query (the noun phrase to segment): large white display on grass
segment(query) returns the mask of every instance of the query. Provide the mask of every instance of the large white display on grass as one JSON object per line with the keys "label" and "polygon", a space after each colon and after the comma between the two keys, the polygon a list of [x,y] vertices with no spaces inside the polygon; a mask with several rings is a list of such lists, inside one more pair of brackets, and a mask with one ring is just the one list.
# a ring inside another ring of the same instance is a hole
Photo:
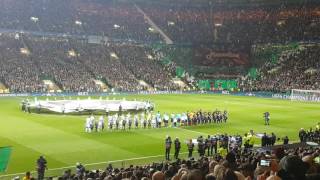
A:
{"label": "large white display on grass", "polygon": [[309,101],[320,102],[320,90],[306,90],[292,89],[291,94],[290,100],[291,98],[291,100],[302,101]]}
{"label": "large white display on grass", "polygon": [[32,103],[30,103],[30,107],[35,109],[39,108],[42,110],[48,110],[53,112],[62,113],[84,112],[87,111],[111,111],[109,112],[115,111],[119,111],[119,109],[120,105],[123,111],[130,110],[142,110],[152,108],[153,105],[149,102],[145,101],[140,101],[118,100],[94,100],[89,99],[85,100],[37,100]]}

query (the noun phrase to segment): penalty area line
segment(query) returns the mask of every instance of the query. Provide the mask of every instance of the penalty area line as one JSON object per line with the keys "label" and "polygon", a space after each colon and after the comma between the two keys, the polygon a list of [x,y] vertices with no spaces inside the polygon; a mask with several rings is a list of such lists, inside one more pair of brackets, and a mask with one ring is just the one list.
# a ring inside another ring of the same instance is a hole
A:
{"label": "penalty area line", "polygon": [[206,133],[192,130],[187,129],[179,127],[180,128],[176,128],[178,129],[191,132],[203,135],[203,134],[207,134]]}
{"label": "penalty area line", "polygon": [[[148,156],[132,158],[116,160],[107,161],[101,162],[92,163],[82,164],[85,166],[90,166],[104,164],[120,162],[125,161],[141,160],[145,159],[161,157],[163,157],[166,155],[156,155],[152,156]],[[56,168],[52,168],[47,170],[47,172],[50,171],[61,170],[70,168],[74,168],[77,166],[75,165],[71,166],[68,166]],[[23,175],[26,173],[24,172],[20,172],[22,173],[17,173],[2,175],[0,175],[0,178],[8,177],[9,176],[14,176]],[[178,154],[186,154],[189,152],[182,152]],[[31,173],[36,173],[36,171],[31,171]],[[173,155],[175,154],[171,154],[169,155]]]}

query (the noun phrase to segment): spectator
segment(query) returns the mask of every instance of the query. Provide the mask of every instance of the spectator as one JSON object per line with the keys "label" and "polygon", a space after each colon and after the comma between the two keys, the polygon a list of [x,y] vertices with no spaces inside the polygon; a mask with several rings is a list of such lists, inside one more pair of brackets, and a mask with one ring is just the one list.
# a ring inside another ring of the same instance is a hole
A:
{"label": "spectator", "polygon": [[46,159],[42,156],[41,155],[37,161],[37,166],[38,180],[43,180],[44,178],[45,171],[47,168],[47,163]]}
{"label": "spectator", "polygon": [[26,172],[26,174],[23,178],[23,180],[31,180],[32,178],[31,174],[28,170],[28,172]]}

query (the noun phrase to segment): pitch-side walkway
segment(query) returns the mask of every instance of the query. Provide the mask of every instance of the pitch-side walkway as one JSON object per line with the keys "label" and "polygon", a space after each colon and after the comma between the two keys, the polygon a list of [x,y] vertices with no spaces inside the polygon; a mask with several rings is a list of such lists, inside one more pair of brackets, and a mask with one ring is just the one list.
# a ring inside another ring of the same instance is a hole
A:
{"label": "pitch-side walkway", "polygon": [[[108,161],[100,162],[93,163],[83,164],[85,167],[89,166],[105,164],[121,162],[126,161],[140,160],[153,158],[164,157],[164,154],[160,155],[148,156],[134,158],[124,159]],[[0,175],[0,179],[1,179],[9,177],[14,177],[16,176],[23,175],[27,172],[22,172],[20,173],[8,174],[4,175]],[[52,168],[45,171],[49,172],[48,171],[62,170],[71,168],[75,168],[75,165],[73,165],[71,166],[62,167],[56,168]],[[186,154],[189,152],[183,152],[179,154]],[[32,174],[36,173],[36,171],[31,171]],[[175,154],[169,154],[172,156]]]}

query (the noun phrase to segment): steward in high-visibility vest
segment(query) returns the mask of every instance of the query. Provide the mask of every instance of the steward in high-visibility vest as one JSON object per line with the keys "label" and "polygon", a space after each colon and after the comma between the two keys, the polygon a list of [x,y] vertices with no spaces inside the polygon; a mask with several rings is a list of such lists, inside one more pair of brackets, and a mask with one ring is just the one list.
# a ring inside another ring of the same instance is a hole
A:
{"label": "steward in high-visibility vest", "polygon": [[228,152],[226,151],[228,150],[222,147],[219,147],[218,150],[218,154],[223,157],[225,157],[226,156]]}
{"label": "steward in high-visibility vest", "polygon": [[246,132],[243,138],[244,144],[244,148],[247,149],[250,147],[249,141],[250,143],[250,138],[249,138],[247,133]]}
{"label": "steward in high-visibility vest", "polygon": [[249,135],[248,138],[249,136],[249,147],[252,148],[253,148],[254,144],[255,144],[255,140],[253,135]]}

